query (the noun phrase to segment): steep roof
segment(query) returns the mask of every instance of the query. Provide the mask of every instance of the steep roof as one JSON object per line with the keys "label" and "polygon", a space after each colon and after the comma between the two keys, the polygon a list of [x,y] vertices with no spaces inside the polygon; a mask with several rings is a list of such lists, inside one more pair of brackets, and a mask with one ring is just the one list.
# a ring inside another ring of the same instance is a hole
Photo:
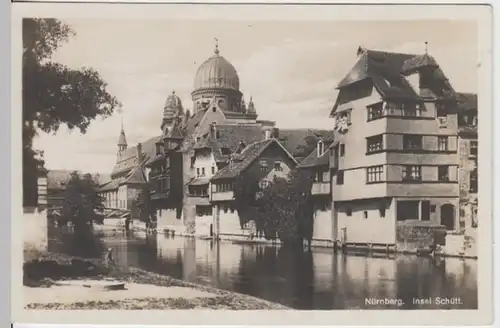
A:
{"label": "steep roof", "polygon": [[118,189],[120,185],[127,184],[142,184],[147,182],[146,178],[142,169],[140,166],[137,166],[129,172],[126,176],[113,179],[107,182],[100,186],[99,191],[103,192],[105,191],[109,191]]}
{"label": "steep roof", "polygon": [[325,143],[325,151],[319,157],[318,154],[317,148],[309,154],[303,161],[299,163],[298,168],[308,168],[324,166],[328,166],[329,164],[329,158],[330,158],[328,150],[330,145]]}
{"label": "steep roof", "polygon": [[[62,190],[66,188],[66,183],[71,179],[71,174],[76,171],[70,170],[47,170],[47,188],[52,190],[57,189]],[[91,173],[92,176],[96,183],[100,184],[110,179],[108,174],[95,173]],[[85,173],[77,171],[80,176],[83,176]]]}
{"label": "steep roof", "polygon": [[[377,90],[383,98],[397,98],[421,100],[421,96],[415,91],[406,79],[404,75],[409,74],[425,66],[432,69],[431,86],[432,84],[432,94],[428,96],[441,97],[445,97],[449,96],[453,97],[454,91],[446,77],[433,57],[427,54],[419,55],[388,52],[371,50],[359,48],[357,62],[347,75],[338,84],[337,89],[341,89],[349,85],[368,79],[370,79]],[[338,105],[336,102],[333,111]]]}
{"label": "steep roof", "polygon": [[[201,140],[195,142],[194,148],[197,149],[207,148],[211,149],[215,159],[218,162],[226,162],[229,158],[229,154],[235,152],[240,148],[242,142],[245,146],[263,140],[265,136],[261,126],[254,124],[221,124],[219,125],[214,125],[214,132],[217,136],[215,137],[209,133],[207,133],[199,139]],[[222,152],[225,148],[228,152]]]}
{"label": "steep roof", "polygon": [[[333,141],[334,135],[333,130],[305,129],[280,129],[278,139],[280,143],[284,146],[287,151],[291,153],[294,157],[300,160],[308,156],[311,151],[308,147],[315,147],[317,141],[321,138],[326,142]],[[307,140],[308,136],[314,138],[309,146]]]}
{"label": "steep roof", "polygon": [[289,157],[292,161],[296,163],[296,161],[292,155],[285,149],[281,143],[276,140],[277,139],[271,138],[273,139],[264,140],[253,143],[249,145],[239,154],[234,156],[233,161],[226,166],[220,170],[213,176],[211,180],[227,179],[236,177],[248,168],[270,145],[274,144],[279,146]]}
{"label": "steep roof", "polygon": [[[115,165],[112,171],[112,175],[114,175],[130,170],[139,165],[139,160],[137,156],[137,146],[134,146],[123,151],[120,159]],[[142,151],[144,163],[150,160],[149,159],[156,156],[156,143],[161,140],[161,136],[157,136],[149,139],[142,144]]]}
{"label": "steep roof", "polygon": [[478,108],[478,103],[477,94],[473,93],[466,93],[458,92],[456,93],[458,104],[459,110],[463,111],[470,110],[477,110]]}

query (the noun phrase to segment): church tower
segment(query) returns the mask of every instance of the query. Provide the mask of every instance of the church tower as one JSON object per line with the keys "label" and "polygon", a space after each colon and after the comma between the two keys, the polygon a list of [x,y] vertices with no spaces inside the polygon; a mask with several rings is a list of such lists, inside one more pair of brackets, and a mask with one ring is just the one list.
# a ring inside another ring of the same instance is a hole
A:
{"label": "church tower", "polygon": [[118,141],[117,146],[118,146],[117,159],[120,160],[121,155],[123,151],[127,149],[128,145],[127,144],[126,138],[123,125],[123,117],[122,119],[121,126],[121,130]]}

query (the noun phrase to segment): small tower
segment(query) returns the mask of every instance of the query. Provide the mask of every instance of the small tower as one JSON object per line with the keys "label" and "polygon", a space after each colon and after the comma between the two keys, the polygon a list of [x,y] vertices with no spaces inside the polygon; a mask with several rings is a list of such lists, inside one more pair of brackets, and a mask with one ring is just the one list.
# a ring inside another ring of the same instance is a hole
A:
{"label": "small tower", "polygon": [[246,113],[247,111],[247,109],[245,101],[243,95],[241,99],[240,106],[241,112]]}
{"label": "small tower", "polygon": [[171,128],[174,122],[184,115],[184,112],[181,100],[175,93],[173,90],[171,94],[167,97],[164,108],[162,121],[161,126],[161,130],[165,133],[167,129]]}
{"label": "small tower", "polygon": [[247,111],[246,110],[247,114],[249,114],[256,115],[256,111],[255,106],[253,101],[252,96],[251,96],[249,101]]}
{"label": "small tower", "polygon": [[118,141],[117,145],[118,147],[118,152],[121,152],[127,149],[127,143],[123,125],[123,119],[122,117],[121,126],[121,130]]}

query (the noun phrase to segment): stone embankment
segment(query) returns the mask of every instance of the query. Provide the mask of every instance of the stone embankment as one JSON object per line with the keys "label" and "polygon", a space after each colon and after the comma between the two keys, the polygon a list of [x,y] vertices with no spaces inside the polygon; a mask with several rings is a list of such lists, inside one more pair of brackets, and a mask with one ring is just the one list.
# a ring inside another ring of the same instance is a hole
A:
{"label": "stone embankment", "polygon": [[83,259],[57,254],[46,254],[38,259],[25,263],[23,279],[24,283],[25,309],[71,310],[142,309],[216,309],[239,310],[277,309],[287,309],[287,307],[253,297],[187,282],[135,268],[105,267],[100,259]]}

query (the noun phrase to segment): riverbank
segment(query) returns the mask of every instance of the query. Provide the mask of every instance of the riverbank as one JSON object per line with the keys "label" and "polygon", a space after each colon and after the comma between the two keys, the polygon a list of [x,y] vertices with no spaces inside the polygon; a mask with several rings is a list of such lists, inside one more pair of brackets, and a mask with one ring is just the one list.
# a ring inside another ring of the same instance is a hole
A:
{"label": "riverbank", "polygon": [[[215,309],[238,310],[289,309],[285,306],[246,295],[230,292],[207,286],[187,282],[167,276],[157,274],[136,268],[122,268],[114,267],[110,269],[101,266],[98,259],[82,259],[59,254],[45,254],[38,260],[27,263],[33,267],[29,271],[37,270],[36,266],[46,267],[49,262],[53,267],[55,261],[62,267],[70,265],[72,266],[85,264],[91,267],[98,267],[94,274],[84,274],[73,276],[52,271],[52,277],[27,277],[25,272],[24,287],[25,309],[63,310],[111,310],[122,309],[137,310],[144,309],[148,310],[159,309]],[[89,287],[97,282],[117,282],[125,284],[125,290],[96,290]]]}
{"label": "riverbank", "polygon": [[[448,234],[446,237],[446,245],[439,248],[432,256],[467,259],[478,259],[477,248],[477,237],[474,235]],[[257,238],[249,239],[248,236],[222,235],[219,240],[240,244],[253,244],[276,245],[282,244],[279,240],[273,241],[262,238]],[[201,239],[212,239],[208,236],[201,236],[185,233],[181,227],[177,226],[173,227],[160,228],[155,232],[159,235],[171,235],[176,234],[174,236]],[[386,249],[369,249],[368,246],[364,247],[362,245],[354,247],[347,245],[346,252],[356,251],[354,252],[379,253],[386,253]],[[317,241],[313,240],[311,246],[314,248],[335,248],[333,241]],[[414,251],[410,250],[402,251],[391,247],[388,252],[397,254],[418,255],[422,255],[421,251],[416,249]],[[133,227],[134,230],[146,233],[145,222],[135,221]],[[120,228],[120,224],[112,223],[114,224],[102,226],[103,230]]]}

